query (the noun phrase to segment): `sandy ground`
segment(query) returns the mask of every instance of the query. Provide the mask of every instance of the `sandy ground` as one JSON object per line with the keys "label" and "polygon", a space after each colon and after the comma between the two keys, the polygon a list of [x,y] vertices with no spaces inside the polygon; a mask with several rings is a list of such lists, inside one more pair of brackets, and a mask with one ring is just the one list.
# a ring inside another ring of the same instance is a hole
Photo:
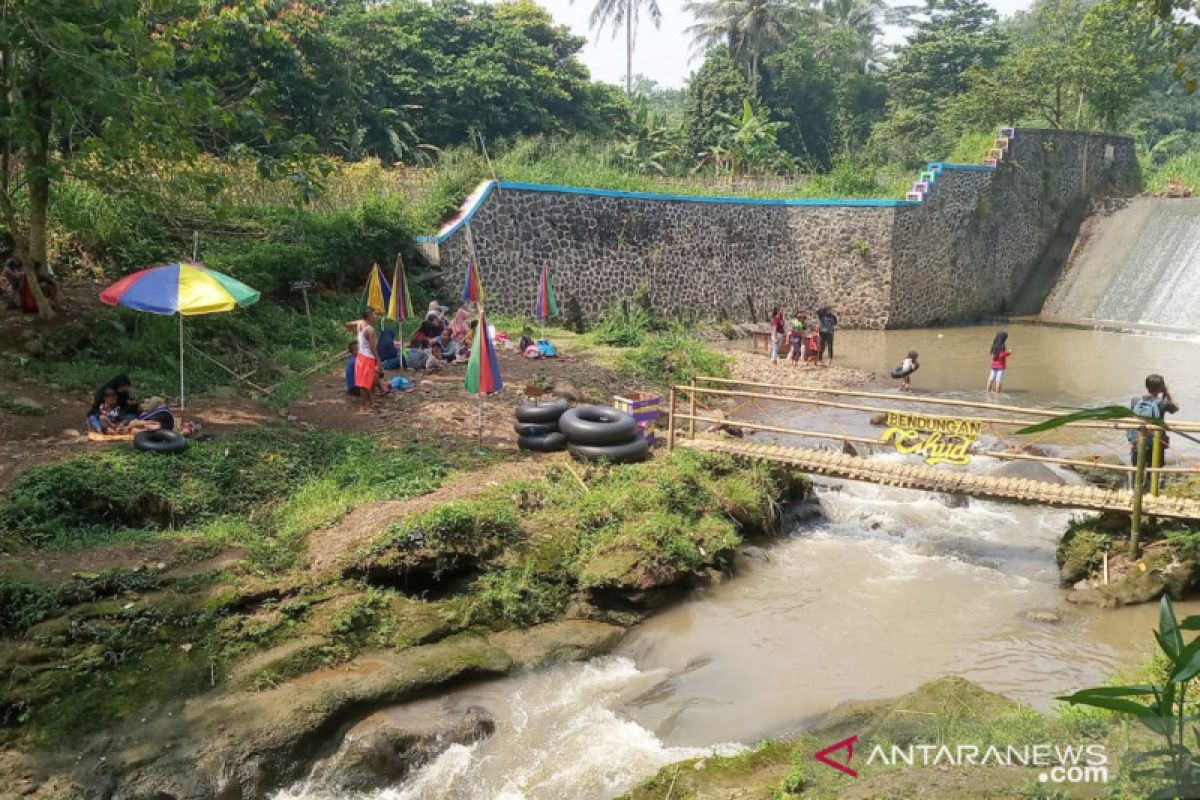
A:
{"label": "sandy ground", "polygon": [[617,376],[601,363],[603,355],[594,351],[575,350],[570,344],[561,344],[559,358],[536,360],[522,358],[513,350],[497,349],[504,389],[480,401],[463,389],[466,365],[452,365],[428,376],[409,371],[389,372],[386,376],[403,375],[417,382],[415,391],[376,398],[370,414],[360,415],[345,391],[343,362],[310,382],[310,391],[285,410],[286,419],[296,424],[373,433],[386,440],[409,440],[450,448],[471,448],[480,445],[502,450],[516,450],[515,406],[528,401],[530,384],[553,384],[587,401],[611,405],[613,396],[640,387]]}

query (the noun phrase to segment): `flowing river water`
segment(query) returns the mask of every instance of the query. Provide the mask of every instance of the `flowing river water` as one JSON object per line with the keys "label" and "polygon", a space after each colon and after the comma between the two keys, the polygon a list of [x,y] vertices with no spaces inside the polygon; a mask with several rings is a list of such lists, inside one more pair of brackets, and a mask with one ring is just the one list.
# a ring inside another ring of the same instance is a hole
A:
{"label": "flowing river water", "polygon": [[[737,577],[703,591],[633,630],[613,655],[462,689],[424,703],[440,707],[483,706],[496,717],[496,735],[471,747],[455,745],[400,785],[374,794],[376,800],[598,800],[615,797],[664,764],[714,751],[731,751],[763,738],[801,729],[841,701],[898,696],[933,678],[953,673],[1042,710],[1052,709],[1055,695],[1093,684],[1137,663],[1149,653],[1156,610],[1152,605],[1105,611],[1064,603],[1053,552],[1071,512],[972,500],[966,507],[952,507],[938,495],[829,480],[818,484],[815,505],[793,509],[785,537],[767,549],[769,560],[741,559]],[[1126,401],[1149,370],[1165,374],[1190,420],[1200,416],[1200,344],[1192,341],[1015,325],[1010,337],[1012,401],[1025,405],[1073,406]],[[992,327],[916,331],[840,333],[840,360],[882,373],[910,348],[921,351],[923,366],[914,388],[941,396],[980,397]],[[283,796],[317,800],[299,786]],[[1200,603],[1186,603],[1183,613],[1200,612]]]}

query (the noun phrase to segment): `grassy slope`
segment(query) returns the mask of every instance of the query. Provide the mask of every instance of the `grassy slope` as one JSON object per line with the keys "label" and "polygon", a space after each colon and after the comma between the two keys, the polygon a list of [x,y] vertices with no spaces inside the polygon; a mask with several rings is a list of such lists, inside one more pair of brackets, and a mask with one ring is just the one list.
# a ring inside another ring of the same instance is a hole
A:
{"label": "grassy slope", "polygon": [[[22,548],[36,543],[75,551],[83,564],[93,552],[131,541],[148,548],[174,542],[176,549],[130,550],[126,566],[66,576],[0,576],[0,663],[12,676],[0,692],[0,740],[49,745],[162,702],[216,689],[261,689],[370,648],[402,650],[439,641],[462,631],[517,627],[562,616],[568,602],[678,584],[722,561],[743,534],[769,529],[790,484],[778,473],[687,453],[641,465],[577,472],[555,467],[544,479],[510,482],[473,499],[447,501],[362,531],[367,544],[349,554],[348,565],[319,573],[306,569],[306,535],[343,517],[351,507],[429,492],[453,467],[429,451],[385,448],[357,437],[280,430],[269,436],[243,436],[195,446],[182,458],[149,458],[131,453],[92,453],[27,472],[0,509],[0,525],[17,564],[34,554]],[[137,487],[109,496],[107,510],[95,506],[105,487]],[[638,616],[623,604],[611,619],[627,623]],[[81,500],[65,504],[69,491]]]}

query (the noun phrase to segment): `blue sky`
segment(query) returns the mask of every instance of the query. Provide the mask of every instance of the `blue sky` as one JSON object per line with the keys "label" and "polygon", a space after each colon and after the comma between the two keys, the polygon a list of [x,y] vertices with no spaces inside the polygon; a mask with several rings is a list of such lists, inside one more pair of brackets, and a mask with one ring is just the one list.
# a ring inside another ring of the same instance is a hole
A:
{"label": "blue sky", "polygon": [[[638,32],[634,57],[634,74],[643,74],[666,86],[682,86],[691,72],[698,67],[699,61],[691,59],[688,37],[684,30],[692,24],[692,18],[683,8],[685,0],[659,0],[663,15],[662,27],[658,31],[644,21]],[[556,20],[589,40],[581,56],[596,79],[613,83],[622,83],[625,69],[624,36],[622,32],[615,40],[608,28],[598,34],[588,31],[587,20],[594,0],[538,0],[539,4],[547,8]],[[1003,15],[1029,7],[1031,0],[994,0],[991,4]],[[889,31],[886,41],[897,44],[902,38],[896,31]]]}

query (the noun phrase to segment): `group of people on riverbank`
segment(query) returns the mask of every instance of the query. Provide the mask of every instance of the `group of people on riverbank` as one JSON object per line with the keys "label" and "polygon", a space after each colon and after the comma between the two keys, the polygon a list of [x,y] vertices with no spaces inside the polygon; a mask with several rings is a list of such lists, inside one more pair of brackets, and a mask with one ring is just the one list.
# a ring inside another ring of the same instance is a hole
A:
{"label": "group of people on riverbank", "polygon": [[358,399],[359,413],[368,413],[375,395],[411,390],[412,382],[404,376],[386,380],[385,371],[407,370],[430,373],[449,365],[467,363],[470,355],[470,348],[478,321],[470,320],[467,308],[460,308],[452,318],[447,316],[448,308],[435,301],[430,302],[426,315],[406,346],[396,341],[396,331],[385,329],[381,332],[376,330],[377,311],[366,307],[361,318],[346,323],[345,327],[356,337],[349,343],[345,377],[347,394]]}
{"label": "group of people on riverbank", "polygon": [[117,436],[157,430],[175,430],[174,416],[165,399],[156,395],[139,402],[131,398],[131,380],[127,374],[122,373],[115,376],[96,390],[87,417],[88,433],[103,436]]}
{"label": "group of people on riverbank", "polygon": [[[838,319],[830,306],[823,306],[816,311],[816,322],[807,322],[804,313],[798,312],[789,323],[780,307],[774,307],[771,317],[772,332],[770,358],[773,365],[788,357],[793,367],[799,364],[832,365],[834,355],[834,334]],[[828,360],[824,361],[827,352]]]}

